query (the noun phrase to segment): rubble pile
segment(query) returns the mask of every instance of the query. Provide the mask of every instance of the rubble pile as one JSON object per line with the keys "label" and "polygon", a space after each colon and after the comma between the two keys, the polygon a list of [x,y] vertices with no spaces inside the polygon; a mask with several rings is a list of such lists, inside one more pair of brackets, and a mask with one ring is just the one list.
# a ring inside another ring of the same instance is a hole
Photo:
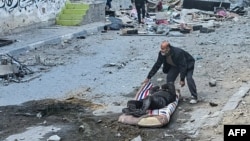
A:
{"label": "rubble pile", "polygon": [[21,79],[26,75],[31,74],[34,72],[25,65],[21,63],[12,56],[8,54],[5,55],[1,55],[0,58],[0,80],[4,85],[8,85],[10,81],[11,82],[21,82]]}
{"label": "rubble pile", "polygon": [[144,20],[144,24],[138,24],[137,19],[137,13],[135,7],[131,5],[131,9],[123,9],[116,11],[114,11],[113,15],[107,15],[107,21],[112,22],[106,25],[104,29],[105,31],[110,30],[122,30],[121,35],[158,35],[169,36],[173,35],[180,36],[184,34],[190,33],[194,31],[198,31],[201,33],[206,33],[215,32],[216,28],[220,27],[222,22],[225,21],[232,20],[237,21],[240,16],[245,16],[249,13],[247,8],[250,4],[250,0],[234,1],[215,1],[185,0],[148,0],[147,11],[146,16]]}

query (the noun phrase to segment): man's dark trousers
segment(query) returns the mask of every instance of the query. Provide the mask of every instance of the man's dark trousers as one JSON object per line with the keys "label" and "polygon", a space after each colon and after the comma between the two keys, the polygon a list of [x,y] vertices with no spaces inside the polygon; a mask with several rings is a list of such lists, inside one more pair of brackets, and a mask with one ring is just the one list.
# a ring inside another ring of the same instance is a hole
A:
{"label": "man's dark trousers", "polygon": [[144,20],[146,12],[145,9],[145,5],[136,5],[136,7],[138,19],[139,25],[141,22],[141,15],[142,13],[142,17]]}
{"label": "man's dark trousers", "polygon": [[[193,76],[193,73],[194,69],[190,69],[188,70],[187,71],[186,78],[188,87],[190,92],[193,97],[197,99],[197,92],[196,85],[192,76]],[[171,67],[168,72],[167,75],[167,82],[175,82],[176,79],[180,72],[178,68],[176,67],[171,66]]]}

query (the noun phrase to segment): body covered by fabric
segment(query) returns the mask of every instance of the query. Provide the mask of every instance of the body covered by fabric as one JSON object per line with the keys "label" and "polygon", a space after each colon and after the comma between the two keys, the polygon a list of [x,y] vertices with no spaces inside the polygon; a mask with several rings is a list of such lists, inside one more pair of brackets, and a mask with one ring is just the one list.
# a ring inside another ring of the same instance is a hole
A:
{"label": "body covered by fabric", "polygon": [[132,100],[128,101],[127,106],[127,108],[124,108],[123,111],[126,114],[130,114],[134,116],[139,117],[147,114],[148,110],[151,110],[163,108],[169,104],[175,101],[176,95],[174,83],[170,82],[169,83],[162,85],[161,88],[157,86],[152,88],[151,94],[144,98],[139,100]]}
{"label": "body covered by fabric", "polygon": [[[175,110],[178,104],[180,94],[180,90],[176,90],[176,94],[175,101],[160,109],[148,110],[148,113],[145,115],[138,117],[132,115],[128,115],[123,113],[119,118],[118,121],[125,124],[136,125],[143,127],[161,127],[165,125],[169,122],[171,116]],[[149,97],[150,89],[153,87],[151,82],[147,82],[149,83],[143,85],[136,95],[134,100],[139,101],[142,99],[145,99],[148,95]],[[142,103],[137,103],[138,108],[142,106]]]}

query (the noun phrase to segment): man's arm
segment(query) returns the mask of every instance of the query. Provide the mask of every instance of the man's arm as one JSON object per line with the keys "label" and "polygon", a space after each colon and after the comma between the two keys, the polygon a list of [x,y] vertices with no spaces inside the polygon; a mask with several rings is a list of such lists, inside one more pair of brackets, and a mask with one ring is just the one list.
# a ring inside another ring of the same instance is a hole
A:
{"label": "man's arm", "polygon": [[180,71],[180,80],[183,81],[185,80],[185,78],[187,70],[187,63],[184,53],[186,52],[182,51],[181,51],[178,56],[178,64]]}
{"label": "man's arm", "polygon": [[151,79],[157,72],[163,63],[163,58],[164,60],[165,56],[162,56],[160,52],[159,52],[157,60],[148,74],[147,79]]}

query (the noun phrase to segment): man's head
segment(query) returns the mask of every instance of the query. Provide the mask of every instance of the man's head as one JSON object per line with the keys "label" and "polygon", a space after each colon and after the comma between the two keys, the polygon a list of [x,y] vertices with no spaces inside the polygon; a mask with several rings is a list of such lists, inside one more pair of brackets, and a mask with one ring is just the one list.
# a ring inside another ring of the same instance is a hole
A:
{"label": "man's head", "polygon": [[164,41],[161,43],[161,47],[160,50],[162,55],[166,55],[170,50],[170,46],[169,48],[170,44],[168,41]]}

